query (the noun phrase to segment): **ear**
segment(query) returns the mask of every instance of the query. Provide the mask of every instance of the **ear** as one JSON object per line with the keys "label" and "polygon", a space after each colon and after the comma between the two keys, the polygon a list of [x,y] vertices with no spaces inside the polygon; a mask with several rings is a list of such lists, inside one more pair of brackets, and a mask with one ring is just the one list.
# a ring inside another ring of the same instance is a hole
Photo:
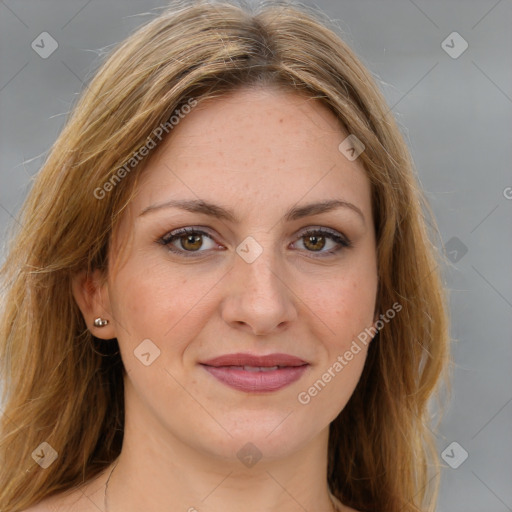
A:
{"label": "ear", "polygon": [[[111,310],[107,281],[100,270],[94,270],[91,274],[84,270],[73,276],[71,281],[73,295],[81,311],[87,326],[91,333],[96,337],[106,340],[116,338],[115,324]],[[99,317],[110,321],[106,326],[98,327],[94,325],[94,320]]]}

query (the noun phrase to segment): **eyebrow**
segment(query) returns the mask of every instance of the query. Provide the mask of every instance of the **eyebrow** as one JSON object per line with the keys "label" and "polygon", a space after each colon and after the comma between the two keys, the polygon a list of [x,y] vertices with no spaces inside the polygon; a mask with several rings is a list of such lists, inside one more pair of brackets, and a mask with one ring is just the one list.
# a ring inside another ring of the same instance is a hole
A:
{"label": "eyebrow", "polygon": [[[140,212],[139,217],[143,216],[151,212],[169,208],[179,208],[190,212],[208,215],[223,220],[234,223],[238,223],[239,219],[232,210],[198,199],[200,200],[171,200],[164,203],[150,205]],[[309,216],[316,215],[341,208],[347,208],[357,213],[365,223],[365,217],[361,210],[355,205],[349,202],[342,200],[326,200],[301,206],[294,206],[285,213],[284,220],[288,222],[293,221]]]}

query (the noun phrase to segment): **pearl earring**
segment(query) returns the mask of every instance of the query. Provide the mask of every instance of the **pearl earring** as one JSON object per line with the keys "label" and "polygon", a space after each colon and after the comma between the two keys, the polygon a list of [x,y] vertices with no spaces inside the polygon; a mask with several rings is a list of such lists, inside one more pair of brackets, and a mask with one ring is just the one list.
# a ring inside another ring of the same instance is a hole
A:
{"label": "pearl earring", "polygon": [[102,327],[106,326],[109,322],[108,320],[97,317],[94,321],[94,325],[97,327]]}

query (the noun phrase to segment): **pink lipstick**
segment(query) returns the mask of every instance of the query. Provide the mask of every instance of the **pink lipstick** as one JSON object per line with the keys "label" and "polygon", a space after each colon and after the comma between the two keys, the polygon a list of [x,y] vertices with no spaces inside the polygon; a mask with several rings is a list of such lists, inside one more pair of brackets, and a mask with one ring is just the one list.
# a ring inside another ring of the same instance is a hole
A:
{"label": "pink lipstick", "polygon": [[304,373],[309,365],[306,361],[291,355],[278,353],[261,356],[241,353],[235,353],[214,358],[200,363],[207,371],[221,382],[235,389],[246,392],[269,392],[281,389],[298,380]]}

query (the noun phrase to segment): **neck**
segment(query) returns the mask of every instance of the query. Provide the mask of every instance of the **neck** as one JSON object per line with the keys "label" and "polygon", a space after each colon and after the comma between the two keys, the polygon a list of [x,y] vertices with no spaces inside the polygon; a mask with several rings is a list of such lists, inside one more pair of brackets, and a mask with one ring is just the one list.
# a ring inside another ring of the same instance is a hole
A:
{"label": "neck", "polygon": [[133,512],[141,510],[168,510],[171,503],[176,511],[196,512],[203,510],[210,512],[234,512],[242,509],[247,512],[257,512],[264,510],[271,512],[295,512],[297,507],[320,512],[337,512],[343,510],[343,506],[329,491],[324,473],[317,470],[319,462],[301,451],[287,461],[259,462],[259,472],[254,468],[241,470],[238,463],[221,466],[218,460],[208,460],[191,457],[180,463],[172,457],[165,457],[165,463],[158,464],[158,457],[152,458],[153,463],[149,466],[139,463],[136,448],[134,452],[123,451],[109,469],[105,487],[105,512]]}
{"label": "neck", "polygon": [[[245,512],[295,512],[299,509],[321,512],[332,512],[336,510],[331,499],[327,483],[328,426],[297,446],[286,444],[289,440],[299,437],[295,430],[303,431],[304,425],[288,423],[287,435],[283,435],[273,420],[266,428],[264,415],[250,442],[242,433],[249,431],[253,425],[241,424],[238,431],[234,427],[230,432],[220,429],[221,425],[206,415],[197,415],[204,420],[197,424],[193,433],[177,424],[172,431],[137,399],[134,391],[126,405],[123,445],[120,456],[112,466],[106,487],[107,501],[106,512],[172,511]],[[239,454],[242,447],[250,454],[262,456],[254,463],[247,465]]]}

